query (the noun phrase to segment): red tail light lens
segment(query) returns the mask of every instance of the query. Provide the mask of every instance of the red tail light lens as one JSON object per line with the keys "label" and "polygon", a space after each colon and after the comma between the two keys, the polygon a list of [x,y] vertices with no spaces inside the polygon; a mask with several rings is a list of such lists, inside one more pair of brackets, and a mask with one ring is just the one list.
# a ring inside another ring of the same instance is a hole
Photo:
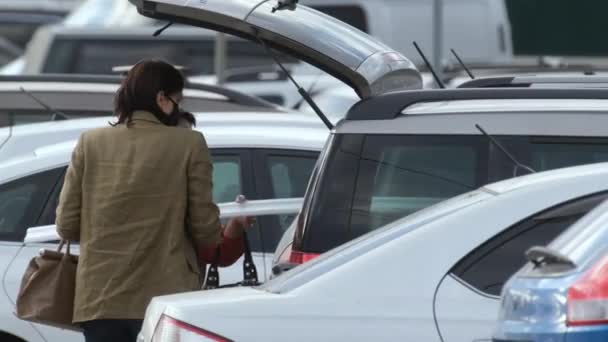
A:
{"label": "red tail light lens", "polygon": [[311,253],[305,253],[292,250],[292,246],[291,244],[283,250],[278,258],[278,262],[281,263],[302,264],[307,262],[319,256],[319,254]]}
{"label": "red tail light lens", "polygon": [[608,255],[602,259],[587,272],[568,290],[567,307],[567,322],[569,326],[608,324]]}
{"label": "red tail light lens", "polygon": [[298,264],[302,264],[314,259],[315,258],[319,256],[319,254],[313,253],[307,253],[295,251],[292,250],[290,254],[289,262],[292,263]]}
{"label": "red tail light lens", "polygon": [[223,337],[175,319],[165,315],[163,315],[160,320],[156,328],[151,342],[188,342],[192,341],[203,342],[230,342],[232,341]]}

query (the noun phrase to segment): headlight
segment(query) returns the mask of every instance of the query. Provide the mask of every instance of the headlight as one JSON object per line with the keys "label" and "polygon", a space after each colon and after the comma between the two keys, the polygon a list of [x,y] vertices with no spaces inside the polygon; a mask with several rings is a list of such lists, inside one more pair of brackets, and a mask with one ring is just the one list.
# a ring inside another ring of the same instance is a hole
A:
{"label": "headlight", "polygon": [[213,333],[180,321],[166,315],[162,315],[152,338],[152,342],[227,342],[231,342],[231,340]]}

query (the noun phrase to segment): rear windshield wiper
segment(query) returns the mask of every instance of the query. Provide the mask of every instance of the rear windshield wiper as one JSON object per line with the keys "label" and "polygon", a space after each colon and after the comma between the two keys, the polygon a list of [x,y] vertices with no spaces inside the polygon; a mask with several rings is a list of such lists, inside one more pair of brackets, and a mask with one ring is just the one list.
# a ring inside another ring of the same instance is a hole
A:
{"label": "rear windshield wiper", "polygon": [[31,93],[24,88],[20,86],[20,91],[22,92],[39,104],[49,112],[53,114],[52,119],[54,121],[61,120],[65,120],[69,119],[68,115],[65,114],[59,111],[54,109],[39,99]]}
{"label": "rear windshield wiper", "polygon": [[576,268],[576,264],[567,257],[561,254],[546,247],[537,246],[529,249],[525,254],[527,260],[534,264],[535,268],[551,265],[556,265],[565,266],[569,269],[573,269]]}

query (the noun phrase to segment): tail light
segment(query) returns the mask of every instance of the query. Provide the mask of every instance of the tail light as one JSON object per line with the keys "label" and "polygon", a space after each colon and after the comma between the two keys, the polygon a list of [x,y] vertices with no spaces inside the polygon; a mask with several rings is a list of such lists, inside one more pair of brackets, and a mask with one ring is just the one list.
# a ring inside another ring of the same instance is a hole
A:
{"label": "tail light", "polygon": [[175,319],[165,315],[163,315],[160,320],[156,328],[151,342],[231,342],[231,340]]}
{"label": "tail light", "polygon": [[308,253],[300,252],[292,250],[290,254],[289,261],[290,263],[301,264],[305,263],[319,256],[319,254],[313,253]]}
{"label": "tail light", "polygon": [[589,325],[608,324],[608,256],[602,259],[587,272],[568,290],[567,307],[567,322],[569,326],[580,326]]}
{"label": "tail light", "polygon": [[283,250],[279,256],[278,261],[279,264],[302,264],[307,262],[319,256],[319,254],[311,253],[306,253],[292,250],[292,246],[291,244]]}

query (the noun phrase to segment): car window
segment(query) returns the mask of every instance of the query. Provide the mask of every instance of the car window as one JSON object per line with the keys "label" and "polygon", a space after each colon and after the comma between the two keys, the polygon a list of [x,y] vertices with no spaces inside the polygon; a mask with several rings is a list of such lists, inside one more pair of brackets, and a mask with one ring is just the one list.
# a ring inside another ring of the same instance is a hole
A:
{"label": "car window", "polygon": [[233,202],[239,194],[242,194],[241,166],[240,155],[215,155],[213,158],[213,199],[215,203]]}
{"label": "car window", "polygon": [[[538,171],[554,169],[577,165],[581,165],[608,161],[608,138],[562,137],[498,137],[499,142],[520,162]],[[491,145],[490,176],[489,182],[499,181],[513,176],[513,163],[493,145]]]}
{"label": "car window", "polygon": [[[513,162],[486,137],[479,135],[387,135],[365,134],[340,134],[335,136],[328,152],[330,156],[315,181],[317,191],[305,203],[294,241],[294,248],[302,252],[321,253],[404,216],[411,214],[445,199],[467,192],[480,186],[513,177],[516,168]],[[584,164],[608,161],[608,138],[506,136],[496,137],[518,161],[539,171]],[[518,175],[523,175],[520,167]]]}
{"label": "car window", "polygon": [[[316,162],[316,158],[305,156],[293,156],[269,155],[267,159],[268,166],[272,183],[272,187],[275,198],[292,198],[303,197],[313,168]],[[286,230],[291,223],[296,215],[280,215],[279,218],[281,230]]]}
{"label": "car window", "polygon": [[25,235],[26,229],[34,225],[39,217],[47,201],[61,174],[61,169],[55,169],[25,177],[0,185],[0,240],[7,241],[22,241]]}
{"label": "car window", "polygon": [[512,226],[485,243],[472,252],[455,266],[451,272],[471,286],[484,293],[495,296],[500,295],[502,288],[506,281],[526,263],[525,252],[533,246],[546,246],[558,236],[582,217],[608,197],[607,193],[604,193],[575,200],[534,215]]}
{"label": "car window", "polygon": [[[214,74],[214,40],[209,38],[198,40],[180,40],[124,39],[72,40],[59,37],[53,44],[43,69],[43,73],[66,73],[105,74],[112,73],[112,67],[126,65],[132,65],[145,58],[161,58],[174,64],[187,67],[190,73],[195,75]],[[273,61],[263,48],[253,43],[241,40],[229,40],[228,45],[228,53],[227,68],[238,68],[271,65]],[[281,60],[288,62],[294,62],[292,58],[281,55]]]}

